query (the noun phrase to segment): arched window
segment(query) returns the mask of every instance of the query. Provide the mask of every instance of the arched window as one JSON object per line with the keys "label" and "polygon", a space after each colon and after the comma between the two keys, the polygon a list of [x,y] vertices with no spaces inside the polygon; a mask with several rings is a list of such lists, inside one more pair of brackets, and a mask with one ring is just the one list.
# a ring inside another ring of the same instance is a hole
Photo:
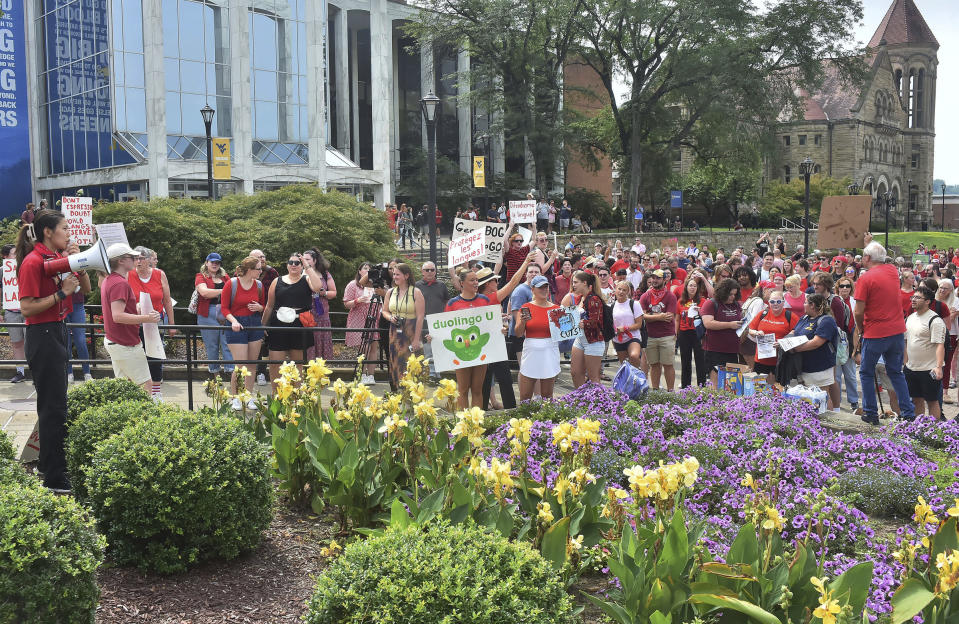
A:
{"label": "arched window", "polygon": [[917,78],[915,70],[910,70],[908,75],[907,96],[907,100],[908,128],[916,128],[916,123],[915,115],[916,109],[916,86]]}
{"label": "arched window", "polygon": [[863,159],[868,162],[870,159],[869,138],[865,137],[863,140]]}
{"label": "arched window", "polygon": [[919,128],[924,127],[924,80],[925,74],[924,69],[920,69],[916,78],[915,99],[915,127]]}
{"label": "arched window", "polygon": [[784,168],[784,177],[785,183],[789,183],[791,179],[791,169],[789,165],[785,165]]}
{"label": "arched window", "polygon": [[901,68],[895,70],[895,84],[898,98],[902,101],[903,99],[903,72]]}

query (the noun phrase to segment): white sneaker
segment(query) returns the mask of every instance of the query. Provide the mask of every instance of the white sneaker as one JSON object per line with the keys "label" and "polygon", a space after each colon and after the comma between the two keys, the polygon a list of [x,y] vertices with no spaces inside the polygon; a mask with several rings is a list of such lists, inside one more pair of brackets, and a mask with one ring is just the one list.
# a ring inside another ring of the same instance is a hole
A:
{"label": "white sneaker", "polygon": [[247,407],[246,405],[248,411],[257,411],[258,407],[254,399],[250,399],[247,404]]}
{"label": "white sneaker", "polygon": [[374,375],[368,375],[364,374],[361,378],[361,383],[365,385],[375,385],[376,381]]}
{"label": "white sneaker", "polygon": [[242,409],[242,405],[241,401],[237,398],[233,398],[231,402],[231,408],[235,411],[239,411]]}
{"label": "white sneaker", "polygon": [[93,378],[92,374],[88,373],[86,374],[84,374],[84,381],[91,381],[94,379]]}
{"label": "white sneaker", "polygon": [[155,403],[162,403],[163,401],[163,397],[161,393],[154,393],[156,394],[151,394],[151,400]]}
{"label": "white sneaker", "polygon": [[74,383],[75,380],[74,375],[75,374],[71,373],[67,375],[67,380],[69,385],[70,384]]}
{"label": "white sneaker", "polygon": [[265,375],[266,374],[261,373],[259,374],[258,374],[256,378],[256,382],[258,386],[263,386],[267,385],[267,381]]}

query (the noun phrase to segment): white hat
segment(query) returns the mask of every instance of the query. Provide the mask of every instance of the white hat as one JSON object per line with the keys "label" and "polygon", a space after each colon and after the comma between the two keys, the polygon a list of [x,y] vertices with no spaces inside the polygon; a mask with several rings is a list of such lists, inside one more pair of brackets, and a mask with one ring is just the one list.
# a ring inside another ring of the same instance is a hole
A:
{"label": "white hat", "polygon": [[112,259],[123,256],[128,255],[135,257],[139,257],[140,253],[135,251],[126,244],[124,243],[114,243],[109,246],[106,251],[108,259]]}

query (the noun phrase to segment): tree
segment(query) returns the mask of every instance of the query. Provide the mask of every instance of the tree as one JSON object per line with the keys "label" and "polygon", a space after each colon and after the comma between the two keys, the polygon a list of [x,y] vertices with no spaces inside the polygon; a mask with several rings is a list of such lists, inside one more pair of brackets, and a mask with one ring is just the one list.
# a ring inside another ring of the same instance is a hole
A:
{"label": "tree", "polygon": [[[472,196],[472,177],[460,169],[449,157],[439,156],[436,162],[436,174],[437,205],[446,219],[468,206]],[[418,210],[426,203],[426,191],[428,183],[426,150],[420,148],[412,149],[408,160],[410,173],[402,177],[396,191],[396,196],[409,198],[410,205]]]}
{"label": "tree", "polygon": [[740,218],[738,206],[742,202],[748,202],[754,198],[759,185],[759,177],[758,161],[753,164],[727,159],[714,158],[706,161],[697,161],[686,175],[677,177],[672,186],[683,190],[686,199],[696,203],[700,203],[706,208],[710,223],[716,224],[719,208],[723,209],[726,222],[731,226]]}
{"label": "tree", "polygon": [[562,72],[577,33],[574,25],[582,6],[582,0],[556,0],[544,3],[533,0],[426,0],[423,12],[406,28],[421,44],[443,46],[452,50],[462,47],[468,49],[474,62],[469,70],[458,72],[459,94],[473,105],[492,114],[491,132],[502,132],[508,137],[525,137],[525,144],[535,164],[536,187],[544,192],[552,188],[556,172],[557,156],[563,146]]}
{"label": "tree", "polygon": [[[760,218],[767,223],[776,222],[781,217],[793,220],[800,219],[804,214],[805,182],[803,178],[796,176],[788,184],[773,180],[760,203]],[[847,195],[851,179],[847,177],[840,179],[815,175],[810,177],[810,219],[818,222],[823,198],[827,196]]]}
{"label": "tree", "polygon": [[[597,72],[609,95],[611,113],[616,125],[619,145],[610,149],[628,164],[627,206],[636,204],[642,180],[644,153],[659,146],[696,145],[689,140],[696,126],[718,111],[726,117],[712,117],[730,136],[740,133],[758,134],[771,127],[784,111],[795,117],[799,106],[798,86],[812,93],[825,77],[823,59],[831,59],[850,80],[863,77],[865,70],[859,51],[852,47],[854,28],[862,17],[861,0],[784,0],[759,7],[736,0],[601,0],[585,4],[582,18],[576,26],[584,44],[578,54]],[[627,96],[618,104],[616,93],[621,77],[627,80]]]}

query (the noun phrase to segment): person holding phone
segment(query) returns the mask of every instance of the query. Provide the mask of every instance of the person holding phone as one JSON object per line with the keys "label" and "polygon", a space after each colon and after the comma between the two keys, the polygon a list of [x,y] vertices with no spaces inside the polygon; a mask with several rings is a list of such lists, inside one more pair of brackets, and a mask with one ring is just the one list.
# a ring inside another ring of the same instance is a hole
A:
{"label": "person holding phone", "polygon": [[514,330],[517,335],[525,336],[520,368],[519,385],[521,402],[532,399],[535,384],[539,381],[540,394],[544,400],[552,398],[555,379],[560,372],[560,361],[558,343],[551,338],[549,312],[559,306],[549,301],[549,282],[545,276],[538,275],[529,282],[534,298],[520,308]]}

